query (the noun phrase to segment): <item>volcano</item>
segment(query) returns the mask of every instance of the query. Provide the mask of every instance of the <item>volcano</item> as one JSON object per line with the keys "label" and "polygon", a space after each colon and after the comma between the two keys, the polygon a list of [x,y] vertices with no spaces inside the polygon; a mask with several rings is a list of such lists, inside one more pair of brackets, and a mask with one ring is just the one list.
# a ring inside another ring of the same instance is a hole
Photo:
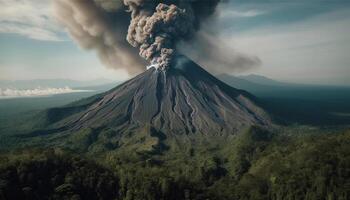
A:
{"label": "volcano", "polygon": [[257,105],[255,97],[244,91],[233,88],[220,81],[192,61],[183,56],[177,58],[172,67],[165,71],[151,68],[128,81],[105,93],[91,99],[76,103],[80,109],[74,109],[76,113],[73,113],[56,123],[56,130],[61,130],[73,132],[86,129],[108,128],[120,133],[127,133],[134,132],[141,129],[146,126],[150,127],[167,135],[180,134],[198,134],[211,135],[234,134],[243,128],[255,125],[268,126],[270,122],[268,115]]}

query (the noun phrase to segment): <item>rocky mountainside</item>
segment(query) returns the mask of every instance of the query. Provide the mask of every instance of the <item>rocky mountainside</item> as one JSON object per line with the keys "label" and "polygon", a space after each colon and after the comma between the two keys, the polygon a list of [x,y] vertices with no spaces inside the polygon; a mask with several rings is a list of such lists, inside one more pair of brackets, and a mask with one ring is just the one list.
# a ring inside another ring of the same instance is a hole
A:
{"label": "rocky mountainside", "polygon": [[60,130],[71,131],[78,131],[83,129],[107,127],[121,133],[132,132],[141,129],[147,125],[167,135],[178,134],[188,134],[195,133],[211,135],[234,134],[243,128],[255,125],[267,126],[270,122],[269,118],[265,112],[256,104],[253,96],[244,91],[235,89],[227,85],[220,81],[193,62],[184,57],[179,57],[176,63],[171,69],[164,71],[151,68],[132,79],[88,102],[88,106],[86,106],[78,112],[55,124]]}

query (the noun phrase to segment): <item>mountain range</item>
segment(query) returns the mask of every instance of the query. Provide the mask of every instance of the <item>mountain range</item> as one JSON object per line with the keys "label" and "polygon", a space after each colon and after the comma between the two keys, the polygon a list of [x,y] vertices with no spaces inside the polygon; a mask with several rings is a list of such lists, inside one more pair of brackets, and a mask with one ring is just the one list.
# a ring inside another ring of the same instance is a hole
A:
{"label": "mountain range", "polygon": [[289,83],[278,81],[258,75],[239,76],[235,76],[226,74],[221,74],[216,76],[221,80],[230,85],[240,89],[248,91],[256,96],[266,98],[288,98],[310,100],[346,100],[350,98],[350,87],[346,86],[338,86],[316,85],[299,84],[295,83]]}

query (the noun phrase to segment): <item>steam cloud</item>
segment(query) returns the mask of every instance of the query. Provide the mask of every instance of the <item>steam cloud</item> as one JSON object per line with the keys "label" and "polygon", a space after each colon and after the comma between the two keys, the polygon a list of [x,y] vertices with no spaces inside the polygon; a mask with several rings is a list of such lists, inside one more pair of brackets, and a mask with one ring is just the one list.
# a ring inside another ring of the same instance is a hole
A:
{"label": "steam cloud", "polygon": [[[218,4],[222,0],[56,0],[55,5],[57,17],[68,30],[73,38],[83,48],[96,50],[100,58],[105,65],[115,68],[119,67],[127,69],[129,73],[137,73],[144,69],[145,61],[138,56],[138,54],[154,66],[163,69],[168,69],[178,47],[179,52],[193,59],[208,68],[215,67],[215,70],[209,71],[220,71],[238,67],[243,68],[259,64],[261,60],[236,53],[233,55],[228,55],[225,47],[214,40],[197,33],[204,21],[214,13]],[[139,53],[136,52],[138,47]]]}

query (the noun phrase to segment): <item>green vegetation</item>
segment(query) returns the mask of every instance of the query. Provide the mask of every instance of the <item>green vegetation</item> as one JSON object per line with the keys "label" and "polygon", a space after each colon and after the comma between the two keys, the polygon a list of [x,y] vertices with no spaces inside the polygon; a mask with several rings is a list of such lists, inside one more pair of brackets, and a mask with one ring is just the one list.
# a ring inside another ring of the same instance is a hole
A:
{"label": "green vegetation", "polygon": [[[348,200],[350,195],[350,131],[343,131],[339,133],[299,134],[289,134],[289,132],[298,132],[296,128],[288,130],[283,129],[284,135],[277,130],[273,133],[255,127],[237,136],[219,136],[215,139],[204,136],[186,136],[167,138],[151,129],[146,129],[137,136],[122,140],[122,143],[113,142],[109,137],[118,137],[110,130],[97,134],[99,130],[91,130],[68,138],[67,143],[60,148],[45,150],[29,150],[6,152],[0,158],[0,199],[136,199],[233,199],[252,200],[267,199]],[[319,130],[312,130],[308,132],[318,132]],[[109,139],[110,145],[105,144]],[[70,145],[71,151],[67,150]]]}
{"label": "green vegetation", "polygon": [[112,172],[101,167],[92,162],[85,161],[76,156],[65,155],[50,148],[50,150],[42,151],[33,150],[19,153],[10,154],[0,157],[1,162],[0,173],[0,199],[72,199],[76,200],[81,199],[111,199],[117,196],[119,191],[118,180]]}

